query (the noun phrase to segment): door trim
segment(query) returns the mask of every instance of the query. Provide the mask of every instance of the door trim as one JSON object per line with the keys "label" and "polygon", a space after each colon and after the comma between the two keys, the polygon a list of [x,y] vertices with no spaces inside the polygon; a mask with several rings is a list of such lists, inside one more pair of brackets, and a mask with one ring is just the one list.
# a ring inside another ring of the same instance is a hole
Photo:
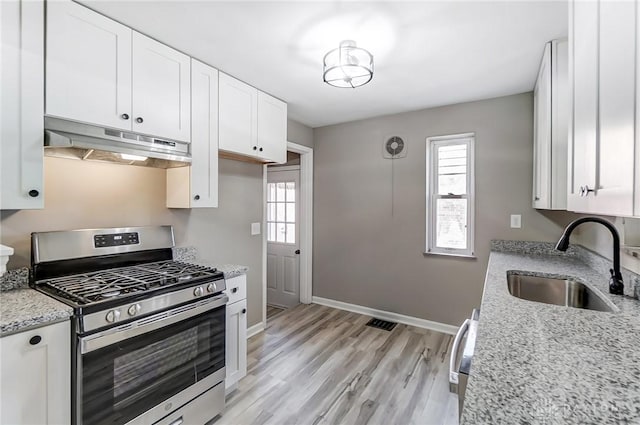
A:
{"label": "door trim", "polygon": [[[287,141],[287,150],[296,153],[300,154],[300,184],[301,188],[300,209],[300,302],[304,304],[312,304],[312,261],[313,255],[312,251],[313,245],[313,148]],[[263,231],[262,246],[262,327],[266,329],[267,275],[267,240],[266,225],[267,175],[268,167],[264,164],[263,169],[263,210],[262,227]]]}

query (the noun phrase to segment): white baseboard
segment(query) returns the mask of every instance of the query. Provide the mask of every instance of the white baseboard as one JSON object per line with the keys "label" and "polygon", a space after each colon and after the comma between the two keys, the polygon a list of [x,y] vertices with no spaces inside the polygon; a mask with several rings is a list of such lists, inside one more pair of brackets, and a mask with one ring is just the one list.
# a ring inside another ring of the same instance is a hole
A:
{"label": "white baseboard", "polygon": [[249,338],[263,331],[264,331],[265,327],[263,322],[259,322],[259,323],[247,328],[247,338]]}
{"label": "white baseboard", "polygon": [[312,301],[317,304],[357,313],[382,319],[413,326],[453,335],[457,333],[458,327],[438,322],[431,321],[397,313],[380,310],[358,305],[343,302],[325,298],[313,296]]}

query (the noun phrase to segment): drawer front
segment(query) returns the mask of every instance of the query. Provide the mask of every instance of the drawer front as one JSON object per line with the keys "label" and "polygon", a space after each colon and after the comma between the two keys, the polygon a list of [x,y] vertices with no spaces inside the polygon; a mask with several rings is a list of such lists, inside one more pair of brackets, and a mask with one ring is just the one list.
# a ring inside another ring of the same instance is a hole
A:
{"label": "drawer front", "polygon": [[225,280],[226,288],[225,292],[229,298],[228,305],[234,303],[243,299],[246,299],[247,295],[246,280],[246,274],[238,276]]}

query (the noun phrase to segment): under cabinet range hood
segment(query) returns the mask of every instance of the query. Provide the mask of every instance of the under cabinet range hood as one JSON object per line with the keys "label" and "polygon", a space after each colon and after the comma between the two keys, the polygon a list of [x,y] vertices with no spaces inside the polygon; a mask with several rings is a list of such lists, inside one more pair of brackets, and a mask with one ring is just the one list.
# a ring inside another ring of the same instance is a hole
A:
{"label": "under cabinet range hood", "polygon": [[165,139],[135,133],[131,132],[92,125],[51,117],[44,117],[45,136],[44,149],[45,155],[72,159],[89,160],[161,168],[171,168],[187,166],[191,163],[190,147],[188,142]]}

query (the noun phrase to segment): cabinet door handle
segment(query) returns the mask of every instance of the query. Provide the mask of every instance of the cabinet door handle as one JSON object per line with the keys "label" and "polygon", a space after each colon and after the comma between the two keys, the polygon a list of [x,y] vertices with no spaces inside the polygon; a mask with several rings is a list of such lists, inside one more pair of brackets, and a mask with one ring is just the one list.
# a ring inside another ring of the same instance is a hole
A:
{"label": "cabinet door handle", "polygon": [[590,189],[588,185],[584,185],[586,186],[581,186],[579,192],[581,197],[585,197],[588,196],[589,193],[594,192],[595,192],[595,189]]}
{"label": "cabinet door handle", "polygon": [[125,120],[128,120],[130,118],[128,114],[125,113],[121,115],[121,118]]}
{"label": "cabinet door handle", "polygon": [[41,336],[37,335],[34,336],[29,339],[29,344],[32,345],[36,345],[40,343],[42,339]]}
{"label": "cabinet door handle", "polygon": [[233,288],[232,289],[232,293],[235,293],[239,290],[237,289],[239,288],[235,287]]}
{"label": "cabinet door handle", "polygon": [[200,198],[200,196],[199,195],[195,195],[194,198],[194,200],[199,200]]}
{"label": "cabinet door handle", "polygon": [[247,310],[245,309],[247,308],[243,309],[242,310],[242,314],[245,314]]}
{"label": "cabinet door handle", "polygon": [[262,152],[263,150],[262,146],[261,148],[260,146],[259,151]]}
{"label": "cabinet door handle", "polygon": [[257,150],[257,146],[253,146],[253,150]]}
{"label": "cabinet door handle", "polygon": [[33,189],[29,191],[28,194],[30,197],[34,197],[34,198],[39,196],[39,191],[34,189]]}
{"label": "cabinet door handle", "polygon": [[144,121],[142,117],[137,117],[136,120],[137,123],[143,123],[143,121]]}

